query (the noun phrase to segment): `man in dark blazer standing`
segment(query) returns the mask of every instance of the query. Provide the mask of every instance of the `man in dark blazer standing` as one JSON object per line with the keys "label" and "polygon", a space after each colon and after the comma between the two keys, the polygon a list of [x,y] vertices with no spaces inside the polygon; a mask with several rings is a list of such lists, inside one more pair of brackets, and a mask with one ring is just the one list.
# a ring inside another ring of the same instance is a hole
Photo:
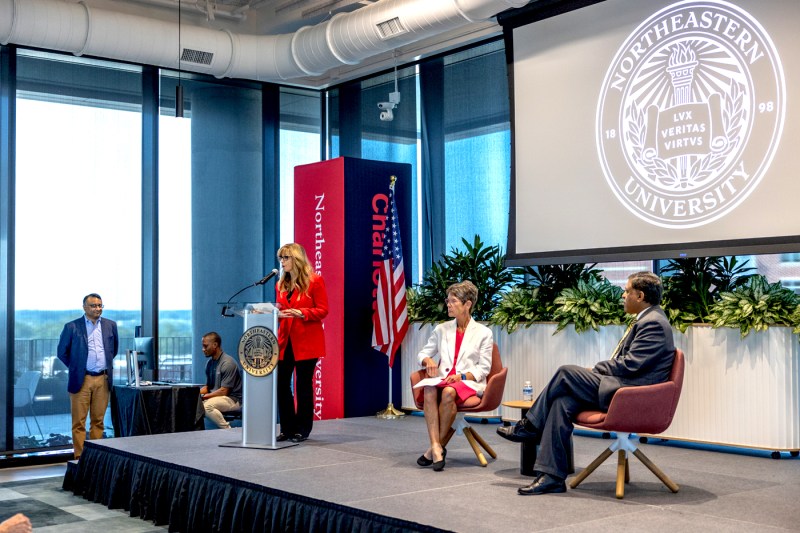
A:
{"label": "man in dark blazer standing", "polygon": [[86,417],[90,416],[90,439],[102,438],[104,430],[104,416],[108,406],[110,386],[113,368],[113,358],[118,354],[119,342],[116,322],[101,318],[103,308],[102,299],[98,294],[92,293],[83,298],[84,316],[65,325],[60,336],[57,352],[57,357],[69,368],[68,390],[70,394],[74,456],[77,460],[80,457],[86,437]]}
{"label": "man in dark blazer standing", "polygon": [[574,419],[579,412],[592,409],[607,410],[614,394],[620,387],[646,385],[667,381],[672,367],[675,350],[671,326],[660,305],[662,290],[660,278],[651,272],[640,272],[629,276],[623,296],[625,313],[637,315],[609,359],[598,363],[591,369],[570,365],[562,366],[537,398],[526,417],[515,425],[496,429],[499,435],[514,442],[532,441],[540,444],[536,462],[534,466],[537,476],[531,484],[517,489],[520,495],[533,495],[566,491],[565,479],[568,473],[568,457]]}

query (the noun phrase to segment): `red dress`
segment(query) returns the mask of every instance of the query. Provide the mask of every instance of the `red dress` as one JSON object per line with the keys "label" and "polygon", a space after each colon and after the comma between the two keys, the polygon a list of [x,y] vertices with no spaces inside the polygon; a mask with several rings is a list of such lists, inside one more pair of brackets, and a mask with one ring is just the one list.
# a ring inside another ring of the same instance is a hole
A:
{"label": "red dress", "polygon": [[[459,405],[464,403],[470,397],[477,395],[477,391],[470,387],[462,381],[457,381],[449,384],[443,382],[438,384],[436,388],[450,387],[454,389],[457,395],[456,402]],[[455,354],[453,364],[448,376],[455,375],[459,351],[463,339],[464,333],[456,330]]]}

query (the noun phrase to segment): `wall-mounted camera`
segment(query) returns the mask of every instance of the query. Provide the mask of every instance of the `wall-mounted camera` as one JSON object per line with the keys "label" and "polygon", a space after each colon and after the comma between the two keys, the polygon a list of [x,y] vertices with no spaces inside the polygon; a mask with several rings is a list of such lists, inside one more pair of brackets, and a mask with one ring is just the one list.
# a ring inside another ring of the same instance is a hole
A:
{"label": "wall-mounted camera", "polygon": [[381,121],[392,121],[394,117],[393,110],[396,106],[396,104],[389,102],[378,102],[378,107],[381,111],[379,117]]}
{"label": "wall-mounted camera", "polygon": [[397,105],[400,101],[400,94],[397,90],[393,92],[389,93],[389,102],[380,102],[377,104],[379,109],[381,110],[379,117],[381,121],[392,121],[394,117],[393,112]]}

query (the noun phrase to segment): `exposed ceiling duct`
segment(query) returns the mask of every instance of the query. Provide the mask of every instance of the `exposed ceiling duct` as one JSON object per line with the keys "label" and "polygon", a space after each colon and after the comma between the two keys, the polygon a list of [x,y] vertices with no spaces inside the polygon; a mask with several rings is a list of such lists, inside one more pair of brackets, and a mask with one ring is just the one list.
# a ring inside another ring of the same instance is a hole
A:
{"label": "exposed ceiling duct", "polygon": [[476,22],[484,21],[509,8],[524,6],[529,0],[382,0],[348,13],[340,13],[314,26],[306,26],[293,33],[277,35],[249,35],[185,24],[180,25],[180,65],[178,59],[178,23],[91,7],[84,2],[70,2],[62,0],[0,0],[0,42],[126,61],[225,77],[274,82],[280,82],[308,76],[317,76],[342,65],[355,65],[367,58]]}

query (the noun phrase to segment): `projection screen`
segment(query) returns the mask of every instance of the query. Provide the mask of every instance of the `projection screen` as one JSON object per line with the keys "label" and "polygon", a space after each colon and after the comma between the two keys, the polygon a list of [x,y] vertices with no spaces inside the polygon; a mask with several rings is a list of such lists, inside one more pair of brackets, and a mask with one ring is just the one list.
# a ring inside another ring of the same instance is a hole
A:
{"label": "projection screen", "polygon": [[794,0],[680,1],[608,0],[533,22],[503,21],[509,50],[513,123],[512,193],[507,262],[512,265],[607,261],[800,250],[800,215],[796,206],[800,191],[800,109],[798,91],[800,72],[800,2]]}

